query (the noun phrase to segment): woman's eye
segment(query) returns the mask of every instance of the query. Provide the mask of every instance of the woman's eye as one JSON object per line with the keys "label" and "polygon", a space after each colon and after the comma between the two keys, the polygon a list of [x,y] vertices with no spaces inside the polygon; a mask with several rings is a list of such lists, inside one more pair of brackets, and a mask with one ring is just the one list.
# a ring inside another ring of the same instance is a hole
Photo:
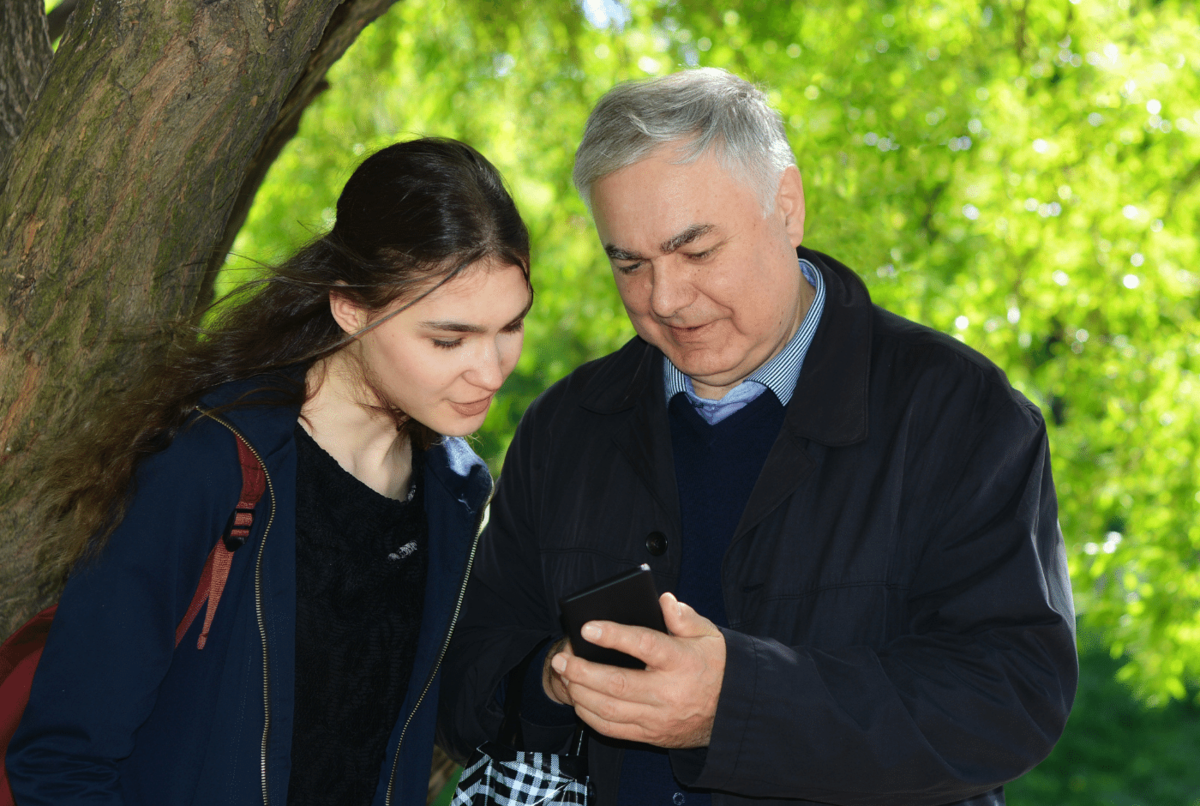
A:
{"label": "woman's eye", "polygon": [[462,345],[462,339],[453,339],[449,340],[437,339],[436,338],[432,340],[434,345],[439,348],[446,349],[452,349]]}

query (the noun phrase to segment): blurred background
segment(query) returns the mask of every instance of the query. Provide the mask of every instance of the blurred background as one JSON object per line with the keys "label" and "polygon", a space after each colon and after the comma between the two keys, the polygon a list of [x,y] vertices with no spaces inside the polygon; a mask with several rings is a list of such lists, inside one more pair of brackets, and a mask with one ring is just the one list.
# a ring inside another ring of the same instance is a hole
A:
{"label": "blurred background", "polygon": [[489,0],[403,0],[365,32],[329,75],[329,87],[304,117],[301,130],[272,168],[219,281],[226,290],[330,227],[338,189],[365,154],[396,140],[429,134],[461,138],[478,148],[503,171],[531,230],[536,298],[520,365],[495,405],[475,446],[497,473],[519,416],[536,394],[576,365],[614,349],[632,336],[588,215],[569,182],[573,153],[591,105],[614,83],[697,66],[722,66],[760,84],[783,114],[808,194],[805,245],[831,254],[859,272],[878,304],[965,341],[999,364],[1049,421],[1056,482],[1080,617],[1081,688],[1066,734],[1049,759],[1009,787],[1009,804],[1200,805],[1200,562],[1200,254],[1200,25],[1194,5],[1173,0],[952,0],[897,3],[874,0],[672,0],[496,2]]}

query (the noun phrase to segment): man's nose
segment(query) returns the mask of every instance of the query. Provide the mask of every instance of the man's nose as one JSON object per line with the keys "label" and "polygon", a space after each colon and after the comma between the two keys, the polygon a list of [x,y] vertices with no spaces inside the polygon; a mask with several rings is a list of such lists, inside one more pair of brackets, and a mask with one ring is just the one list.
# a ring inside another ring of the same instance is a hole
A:
{"label": "man's nose", "polygon": [[668,319],[676,315],[688,307],[696,296],[691,272],[671,256],[653,264],[651,283],[650,304],[653,314],[661,319]]}

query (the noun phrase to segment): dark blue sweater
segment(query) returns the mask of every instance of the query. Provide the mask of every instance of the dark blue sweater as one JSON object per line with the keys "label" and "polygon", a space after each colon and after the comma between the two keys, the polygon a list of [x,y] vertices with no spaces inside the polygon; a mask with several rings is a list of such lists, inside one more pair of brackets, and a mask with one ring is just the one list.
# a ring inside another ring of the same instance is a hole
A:
{"label": "dark blue sweater", "polygon": [[[670,401],[669,410],[675,473],[682,518],[683,545],[680,577],[676,597],[719,626],[728,626],[721,582],[721,563],[768,454],[783,424],[784,408],[773,393],[767,390],[744,408],[710,426],[681,393]],[[666,751],[632,744],[623,757],[618,802],[621,806],[707,806],[711,801],[708,791],[688,789],[674,779]]]}

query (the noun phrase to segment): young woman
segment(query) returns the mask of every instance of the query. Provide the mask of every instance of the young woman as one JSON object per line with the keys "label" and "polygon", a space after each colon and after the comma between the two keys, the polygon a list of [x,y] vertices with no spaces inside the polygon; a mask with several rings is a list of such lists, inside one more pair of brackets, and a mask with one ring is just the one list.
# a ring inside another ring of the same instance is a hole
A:
{"label": "young woman", "polygon": [[[492,398],[518,360],[530,299],[528,234],[495,168],[472,148],[451,140],[423,139],[391,146],[366,159],[342,190],[332,231],[294,256],[226,312],[216,328],[178,348],[118,407],[83,433],[94,435],[62,456],[47,490],[61,505],[52,545],[72,568],[24,715],[7,757],[11,786],[19,804],[424,804],[430,768],[440,659],[452,631],[491,484],[487,469],[461,438],[481,426]],[[245,544],[231,553],[227,580],[209,626],[206,607],[175,644],[210,553],[230,524],[244,482],[235,435],[244,439],[265,471],[265,489]]]}

